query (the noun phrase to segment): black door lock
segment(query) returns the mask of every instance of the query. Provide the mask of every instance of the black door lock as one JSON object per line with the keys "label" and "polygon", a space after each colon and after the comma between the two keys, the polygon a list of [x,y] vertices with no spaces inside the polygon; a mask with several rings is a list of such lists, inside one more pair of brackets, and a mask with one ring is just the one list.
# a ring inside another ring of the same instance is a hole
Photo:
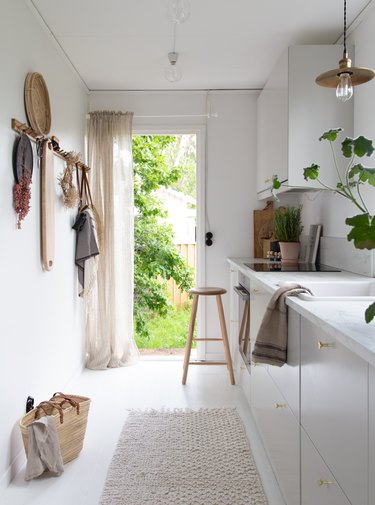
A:
{"label": "black door lock", "polygon": [[205,243],[207,246],[211,246],[213,243],[213,239],[212,241],[213,235],[211,232],[207,232],[205,236],[206,238]]}

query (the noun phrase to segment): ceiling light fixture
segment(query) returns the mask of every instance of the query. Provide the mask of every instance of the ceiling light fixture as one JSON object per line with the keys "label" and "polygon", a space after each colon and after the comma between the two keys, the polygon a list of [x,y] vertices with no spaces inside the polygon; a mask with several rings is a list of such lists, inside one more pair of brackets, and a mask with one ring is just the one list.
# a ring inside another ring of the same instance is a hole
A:
{"label": "ceiling light fixture", "polygon": [[168,18],[172,23],[176,23],[178,24],[182,23],[188,19],[190,15],[190,0],[168,0],[167,9],[167,14]]}
{"label": "ceiling light fixture", "polygon": [[[176,44],[177,28],[178,22],[174,21],[172,24],[172,50],[168,54],[169,65],[165,69],[164,73],[165,77],[169,82],[174,83],[180,81],[182,77],[182,73],[180,68],[177,64],[179,54],[176,50]],[[182,8],[182,4],[190,6],[188,0],[169,0],[168,6],[170,5]],[[190,9],[189,11],[190,15]]]}
{"label": "ceiling light fixture", "polygon": [[346,0],[344,0],[344,44],[343,57],[339,62],[339,68],[327,71],[318,76],[315,81],[320,86],[331,88],[336,88],[336,97],[340,100],[344,102],[350,99],[353,94],[353,87],[367,82],[374,78],[375,72],[371,69],[360,67],[351,67],[351,60],[348,56],[346,45]]}
{"label": "ceiling light fixture", "polygon": [[165,72],[165,78],[170,82],[177,82],[182,78],[182,74],[180,69],[177,65],[178,55],[178,53],[174,51],[168,53],[169,65],[166,67]]}

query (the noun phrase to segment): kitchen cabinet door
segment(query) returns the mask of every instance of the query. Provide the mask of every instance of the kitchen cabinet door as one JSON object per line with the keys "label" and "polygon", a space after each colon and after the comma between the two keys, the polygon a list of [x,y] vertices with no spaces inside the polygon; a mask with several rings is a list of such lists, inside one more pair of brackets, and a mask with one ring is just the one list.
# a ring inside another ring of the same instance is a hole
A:
{"label": "kitchen cabinet door", "polygon": [[267,371],[266,366],[258,365],[252,368],[251,381],[251,393],[252,409],[256,423],[281,490],[288,505],[300,505],[300,460],[299,437],[299,425],[291,411],[285,399],[278,390]]}
{"label": "kitchen cabinet door", "polygon": [[342,127],[345,132],[341,140],[353,134],[353,99],[343,103],[337,100],[335,96],[335,90],[329,89],[316,85],[315,78],[326,69],[333,68],[342,55],[342,48],[337,45],[305,45],[289,47],[288,115],[288,185],[315,188],[322,188],[316,181],[304,181],[303,168],[315,163],[321,167],[320,174],[322,181],[335,188],[337,180],[336,172],[334,168],[330,146],[328,141],[319,141],[320,135],[332,128]]}
{"label": "kitchen cabinet door", "polygon": [[288,308],[288,336],[287,359],[287,363],[281,367],[273,366],[270,365],[268,369],[269,373],[275,382],[280,391],[286,399],[296,419],[299,420],[300,408],[300,401],[299,397],[300,387],[300,315],[296,312]]}
{"label": "kitchen cabinet door", "polygon": [[368,364],[303,317],[301,323],[301,424],[338,482],[353,505],[368,505],[368,481],[367,477],[368,465]]}
{"label": "kitchen cabinet door", "polygon": [[239,362],[238,360],[239,365],[237,371],[237,378],[238,376],[237,384],[241,386],[244,394],[249,405],[251,404],[251,376],[248,367],[243,358],[243,355],[239,353]]}
{"label": "kitchen cabinet door", "polygon": [[288,136],[286,127],[287,121],[288,107],[287,88],[282,89],[267,88],[261,94],[258,99],[257,106],[257,128],[258,132],[257,141],[257,161],[258,165],[257,176],[257,188],[258,194],[270,187],[273,174],[278,173],[280,181],[287,179],[287,164],[285,160],[287,159]]}
{"label": "kitchen cabinet door", "polygon": [[[346,136],[353,136],[353,100],[343,103],[335,99],[334,90],[323,88],[315,84],[315,77],[326,69],[336,65],[342,54],[342,48],[337,45],[303,45],[289,47],[280,58],[270,75],[264,88],[258,97],[257,120],[257,190],[259,199],[269,198],[272,179],[272,175],[277,174],[280,181],[287,180],[287,185],[306,189],[321,188],[317,182],[304,180],[303,169],[316,162],[321,168],[321,178],[325,184],[336,186],[336,175],[332,163],[331,151],[327,141],[319,142],[319,137],[331,128],[343,127]],[[288,187],[282,186],[278,192],[287,191]]]}
{"label": "kitchen cabinet door", "polygon": [[370,478],[369,483],[369,505],[375,504],[375,438],[375,369],[372,365],[369,368],[369,474]]}
{"label": "kitchen cabinet door", "polygon": [[[302,428],[301,433],[301,504],[306,505],[351,505],[347,498],[332,474]],[[358,505],[354,501],[352,505]]]}

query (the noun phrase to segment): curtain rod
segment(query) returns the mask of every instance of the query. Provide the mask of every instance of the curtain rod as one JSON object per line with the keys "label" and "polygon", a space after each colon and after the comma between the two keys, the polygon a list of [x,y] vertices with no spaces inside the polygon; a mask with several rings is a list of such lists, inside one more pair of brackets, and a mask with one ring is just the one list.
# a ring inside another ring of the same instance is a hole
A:
{"label": "curtain rod", "polygon": [[[135,115],[132,117],[137,118],[143,118],[147,119],[156,118],[190,118],[201,117],[212,118],[216,118],[218,117],[218,113],[206,113],[204,114],[194,114],[172,115]],[[90,113],[86,115],[87,120],[88,119],[90,118]]]}

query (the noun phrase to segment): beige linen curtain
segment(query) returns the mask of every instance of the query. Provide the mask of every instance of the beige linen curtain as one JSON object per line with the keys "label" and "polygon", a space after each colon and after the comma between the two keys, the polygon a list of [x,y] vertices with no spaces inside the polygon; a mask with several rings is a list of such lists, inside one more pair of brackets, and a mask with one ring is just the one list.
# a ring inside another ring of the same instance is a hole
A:
{"label": "beige linen curtain", "polygon": [[133,289],[134,211],[132,151],[132,113],[95,112],[90,114],[88,129],[88,154],[90,170],[90,182],[93,201],[97,211],[101,225],[99,230],[99,246],[100,250],[98,266],[97,282],[86,298],[86,367],[93,369],[102,369],[122,366],[136,362],[138,358],[138,351],[134,341],[133,330]]}

